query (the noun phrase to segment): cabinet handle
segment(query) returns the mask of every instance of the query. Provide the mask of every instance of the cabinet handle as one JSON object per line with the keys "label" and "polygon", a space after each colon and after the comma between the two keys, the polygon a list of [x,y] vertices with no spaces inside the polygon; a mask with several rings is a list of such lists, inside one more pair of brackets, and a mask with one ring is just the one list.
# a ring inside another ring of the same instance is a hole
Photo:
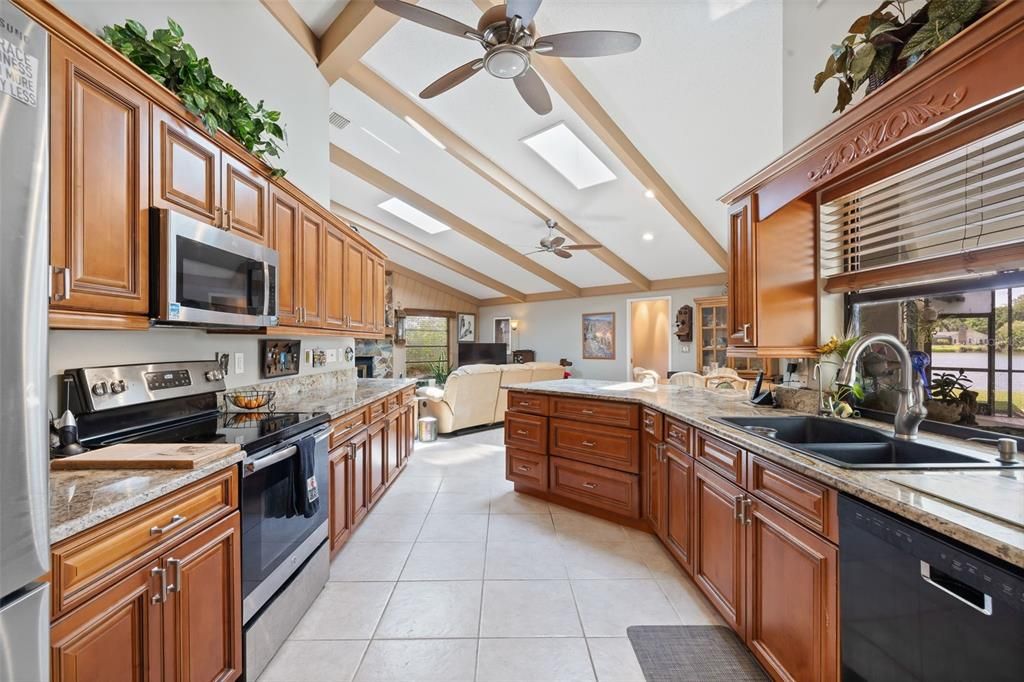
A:
{"label": "cabinet handle", "polygon": [[232,212],[230,209],[225,212],[224,230],[230,230],[232,221]]}
{"label": "cabinet handle", "polygon": [[532,403],[528,401],[521,401],[517,404],[524,407],[530,407]]}
{"label": "cabinet handle", "polygon": [[182,524],[187,521],[187,517],[175,513],[171,518],[169,523],[163,526],[155,526],[150,529],[150,535],[160,535],[165,533]]}
{"label": "cabinet handle", "polygon": [[737,496],[732,499],[734,499],[734,515],[736,520],[740,522],[744,522],[744,515],[743,506],[744,496]]}
{"label": "cabinet handle", "polygon": [[181,592],[181,561],[172,558],[167,561],[168,566],[173,570],[173,583],[168,586],[168,592]]}
{"label": "cabinet handle", "polygon": [[521,471],[527,472],[532,471],[532,467],[525,465],[519,465],[517,468]]}
{"label": "cabinet handle", "polygon": [[752,499],[745,497],[742,504],[742,509],[743,523],[746,525],[751,525],[752,517],[749,513],[749,511],[753,503]]}
{"label": "cabinet handle", "polygon": [[743,341],[750,343],[749,333],[750,323],[744,323],[742,326]]}
{"label": "cabinet handle", "polygon": [[596,489],[598,486],[598,484],[589,482],[583,482],[582,487],[589,489]]}
{"label": "cabinet handle", "polygon": [[[64,266],[51,266],[54,274],[62,274],[62,290],[51,297],[57,302],[71,299],[71,268]],[[50,279],[50,286],[52,286],[52,276]]]}
{"label": "cabinet handle", "polygon": [[516,432],[517,435],[526,436],[528,435],[528,431],[523,430],[521,429],[517,429]]}
{"label": "cabinet handle", "polygon": [[597,444],[596,443],[589,441],[583,441],[582,440],[581,445],[587,447],[593,447]]}
{"label": "cabinet handle", "polygon": [[151,600],[153,604],[166,602],[168,588],[166,570],[155,566],[151,571],[151,576],[155,576],[159,578],[159,590],[157,594],[152,596]]}
{"label": "cabinet handle", "polygon": [[581,409],[581,413],[587,415],[593,415],[594,411],[593,410],[584,408],[585,409]]}

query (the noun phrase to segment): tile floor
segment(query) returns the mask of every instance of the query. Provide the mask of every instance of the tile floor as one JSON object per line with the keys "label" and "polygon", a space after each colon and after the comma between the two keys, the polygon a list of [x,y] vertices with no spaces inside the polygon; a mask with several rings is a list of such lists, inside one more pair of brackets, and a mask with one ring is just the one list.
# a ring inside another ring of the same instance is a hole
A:
{"label": "tile floor", "polygon": [[642,675],[625,632],[629,625],[682,624],[721,624],[720,618],[652,536],[514,492],[504,477],[503,432],[499,429],[418,445],[408,467],[332,563],[330,581],[258,682],[432,681],[527,682],[642,682]]}

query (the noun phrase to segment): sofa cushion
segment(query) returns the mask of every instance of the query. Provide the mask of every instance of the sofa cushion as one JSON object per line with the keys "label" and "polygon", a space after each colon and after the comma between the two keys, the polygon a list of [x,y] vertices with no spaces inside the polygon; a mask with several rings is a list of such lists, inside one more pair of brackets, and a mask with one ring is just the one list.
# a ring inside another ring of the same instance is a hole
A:
{"label": "sofa cushion", "polygon": [[416,392],[417,397],[426,399],[439,400],[443,398],[444,394],[444,389],[436,386],[424,386],[417,389]]}

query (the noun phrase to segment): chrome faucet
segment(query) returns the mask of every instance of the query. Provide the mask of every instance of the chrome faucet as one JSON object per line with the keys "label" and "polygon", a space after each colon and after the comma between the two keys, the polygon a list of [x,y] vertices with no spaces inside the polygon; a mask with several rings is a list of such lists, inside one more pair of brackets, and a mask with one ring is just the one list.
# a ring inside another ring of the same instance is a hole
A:
{"label": "chrome faucet", "polygon": [[837,374],[836,381],[841,384],[850,385],[854,383],[857,361],[862,353],[872,344],[883,343],[891,347],[898,354],[900,365],[899,380],[899,401],[894,423],[894,434],[896,438],[904,440],[916,440],[919,423],[928,415],[924,403],[924,388],[919,377],[914,372],[909,351],[894,335],[882,333],[874,333],[860,338],[849,350],[845,361]]}
{"label": "chrome faucet", "polygon": [[822,383],[822,364],[829,364],[841,367],[841,363],[836,362],[829,360],[821,359],[813,366],[812,379],[817,382],[818,400],[818,412],[819,416],[823,416],[830,417],[834,416],[832,398],[829,398],[829,405],[825,404],[823,384]]}

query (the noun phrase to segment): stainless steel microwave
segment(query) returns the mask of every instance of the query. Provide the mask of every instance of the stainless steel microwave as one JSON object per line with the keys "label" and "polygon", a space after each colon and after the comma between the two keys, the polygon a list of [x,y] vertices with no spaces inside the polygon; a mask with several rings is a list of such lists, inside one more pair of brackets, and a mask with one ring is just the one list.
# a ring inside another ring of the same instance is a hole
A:
{"label": "stainless steel microwave", "polygon": [[278,253],[274,250],[174,211],[153,208],[151,219],[151,247],[154,278],[151,289],[151,312],[156,324],[177,324],[216,327],[262,327],[278,325]]}

